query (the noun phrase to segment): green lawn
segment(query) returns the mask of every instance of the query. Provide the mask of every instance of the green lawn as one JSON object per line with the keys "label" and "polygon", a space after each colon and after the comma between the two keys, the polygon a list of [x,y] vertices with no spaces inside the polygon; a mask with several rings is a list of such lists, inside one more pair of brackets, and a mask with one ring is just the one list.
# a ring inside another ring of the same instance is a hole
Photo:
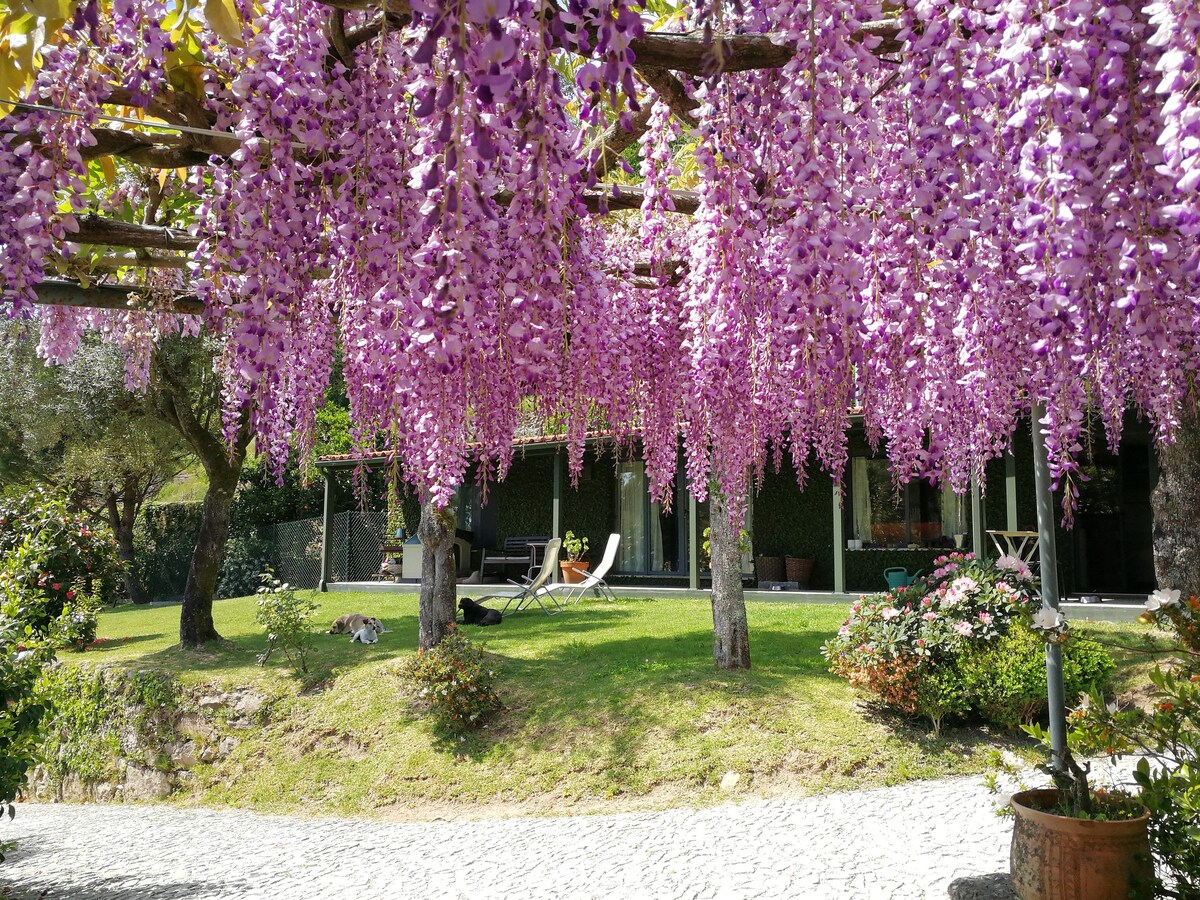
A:
{"label": "green lawn", "polygon": [[[102,614],[99,634],[109,640],[85,659],[172,672],[188,683],[254,684],[272,698],[262,729],[240,732],[240,746],[222,763],[200,767],[185,801],[252,807],[269,812],[302,810],[343,814],[392,811],[406,816],[621,808],[710,801],[730,796],[717,785],[730,770],[741,777],[734,794],[770,795],[856,788],[989,770],[994,749],[1027,742],[977,729],[953,730],[935,741],[923,725],[881,716],[864,705],[850,685],[828,673],[818,650],[846,613],[839,605],[748,603],[753,667],[749,673],[719,673],[711,663],[711,614],[708,602],[691,600],[588,601],[555,618],[527,611],[495,627],[469,630],[495,660],[505,709],[490,729],[463,743],[445,745],[409,704],[390,665],[415,649],[416,601],[414,595],[319,594],[322,621],[350,611],[379,615],[392,630],[373,646],[352,645],[345,636],[320,635],[308,680],[297,679],[283,660],[261,669],[254,662],[265,640],[253,622],[254,598],[217,601],[214,612],[217,629],[234,644],[205,655],[176,651],[178,607],[122,608]],[[1119,626],[1111,634],[1131,636],[1137,626]]]}

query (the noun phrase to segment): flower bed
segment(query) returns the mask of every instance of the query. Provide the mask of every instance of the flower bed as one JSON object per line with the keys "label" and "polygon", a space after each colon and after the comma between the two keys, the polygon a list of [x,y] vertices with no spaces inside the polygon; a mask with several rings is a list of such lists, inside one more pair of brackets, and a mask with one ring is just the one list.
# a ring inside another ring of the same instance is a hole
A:
{"label": "flower bed", "polygon": [[[1026,564],[1010,556],[984,564],[969,553],[953,553],[936,559],[930,577],[909,587],[861,597],[835,637],[821,648],[832,670],[901,713],[929,717],[936,735],[947,718],[973,714],[1009,728],[1030,721],[1044,709],[1046,692],[1041,640],[1030,633],[1029,622],[1038,605],[1037,582]],[[1114,668],[1111,659],[1097,646],[1085,641],[1072,641],[1066,650],[1064,672],[1068,695],[1106,681]]]}

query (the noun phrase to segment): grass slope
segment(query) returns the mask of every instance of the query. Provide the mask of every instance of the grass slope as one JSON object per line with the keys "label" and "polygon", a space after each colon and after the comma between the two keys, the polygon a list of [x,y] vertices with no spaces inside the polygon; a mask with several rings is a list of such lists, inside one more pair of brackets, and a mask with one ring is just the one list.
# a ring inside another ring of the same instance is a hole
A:
{"label": "grass slope", "polygon": [[352,611],[380,616],[393,631],[374,646],[351,645],[345,636],[319,636],[308,679],[298,679],[281,659],[264,669],[254,663],[265,639],[253,622],[254,598],[217,601],[213,610],[218,630],[234,643],[203,655],[175,650],[178,607],[122,608],[101,615],[100,636],[110,639],[86,659],[172,672],[190,683],[252,684],[272,698],[263,728],[243,733],[238,749],[223,763],[197,768],[189,800],[277,812],[304,810],[342,814],[390,811],[408,817],[619,808],[708,801],[729,796],[717,786],[727,771],[741,776],[736,791],[762,795],[856,788],[988,770],[993,751],[1016,740],[974,729],[950,730],[936,741],[921,724],[880,717],[863,705],[852,687],[827,672],[818,647],[835,631],[845,612],[839,605],[748,603],[754,669],[743,673],[718,672],[712,665],[710,605],[696,600],[628,600],[583,603],[554,618],[527,611],[496,627],[469,631],[495,660],[505,710],[491,728],[462,743],[444,744],[408,703],[391,665],[416,647],[416,599],[413,595],[320,594],[322,620]]}

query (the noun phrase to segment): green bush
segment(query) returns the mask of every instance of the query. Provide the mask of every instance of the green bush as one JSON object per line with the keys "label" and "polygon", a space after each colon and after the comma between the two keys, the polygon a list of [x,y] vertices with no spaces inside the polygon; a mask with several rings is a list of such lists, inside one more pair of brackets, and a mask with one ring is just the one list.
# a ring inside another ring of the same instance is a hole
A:
{"label": "green bush", "polygon": [[899,712],[926,716],[938,734],[945,720],[977,710],[977,700],[968,683],[965,661],[992,648],[1020,623],[1025,621],[1035,603],[1036,583],[1023,563],[1009,558],[983,565],[968,553],[952,553],[934,560],[935,568],[926,580],[882,594],[865,596],[851,606],[851,615],[822,650],[832,670]]}
{"label": "green bush", "polygon": [[307,657],[313,642],[312,621],[319,606],[309,597],[300,597],[291,586],[280,581],[269,573],[260,575],[262,585],[257,592],[259,596],[256,622],[267,630],[268,646],[258,658],[259,665],[265,665],[272,653],[279,650],[303,672],[307,672]]}
{"label": "green bush", "polygon": [[502,706],[495,688],[495,675],[478,647],[470,642],[462,631],[453,627],[436,647],[408,658],[400,664],[398,671],[421,703],[426,704],[436,718],[441,729],[453,735],[481,727]]}
{"label": "green bush", "polygon": [[[1047,702],[1047,684],[1043,638],[1021,623],[994,642],[965,657],[960,664],[964,684],[973,706],[986,720],[1009,729],[1016,729],[1033,721],[1045,711]],[[1070,637],[1063,646],[1064,694],[1070,700],[1090,690],[1105,690],[1116,664],[1104,649],[1093,642]]]}
{"label": "green bush", "polygon": [[272,547],[268,542],[251,535],[231,534],[226,544],[224,557],[215,595],[220,598],[247,596],[257,592],[262,582],[261,574],[272,566]]}
{"label": "green bush", "polygon": [[[27,773],[38,760],[41,725],[46,709],[34,690],[43,668],[52,655],[46,642],[38,638],[32,628],[0,613],[0,814],[13,815],[13,802],[26,783]],[[5,842],[0,842],[0,862],[4,859]]]}

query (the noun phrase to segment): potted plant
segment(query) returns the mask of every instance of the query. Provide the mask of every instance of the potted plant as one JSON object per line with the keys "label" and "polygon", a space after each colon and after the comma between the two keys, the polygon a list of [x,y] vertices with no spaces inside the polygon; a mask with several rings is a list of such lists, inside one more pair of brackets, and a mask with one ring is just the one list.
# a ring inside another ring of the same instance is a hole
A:
{"label": "potted plant", "polygon": [[[1016,821],[1011,852],[1011,873],[1020,898],[1106,898],[1193,897],[1200,893],[1200,843],[1195,839],[1200,826],[1200,597],[1181,602],[1179,591],[1158,590],[1148,599],[1142,621],[1173,632],[1171,646],[1151,649],[1173,655],[1169,663],[1156,665],[1151,675],[1152,695],[1141,705],[1106,702],[1097,694],[1086,696],[1067,718],[1067,753],[1054,776],[1055,788],[1019,792],[1011,798]],[[1076,762],[1076,755],[1107,755],[1111,758],[1134,752],[1142,754],[1134,773],[1138,796],[1095,788],[1089,782],[1089,764]],[[1066,624],[1056,611],[1042,610],[1033,623],[1055,642],[1065,639]],[[1033,725],[1025,730],[1045,742],[1048,736],[1042,728]],[[1156,876],[1154,858],[1166,871]]]}
{"label": "potted plant", "polygon": [[577,584],[584,580],[590,564],[584,559],[589,549],[589,543],[587,537],[576,537],[572,531],[568,530],[565,535],[562,542],[562,550],[566,555],[566,559],[560,561],[563,580],[565,584]]}

